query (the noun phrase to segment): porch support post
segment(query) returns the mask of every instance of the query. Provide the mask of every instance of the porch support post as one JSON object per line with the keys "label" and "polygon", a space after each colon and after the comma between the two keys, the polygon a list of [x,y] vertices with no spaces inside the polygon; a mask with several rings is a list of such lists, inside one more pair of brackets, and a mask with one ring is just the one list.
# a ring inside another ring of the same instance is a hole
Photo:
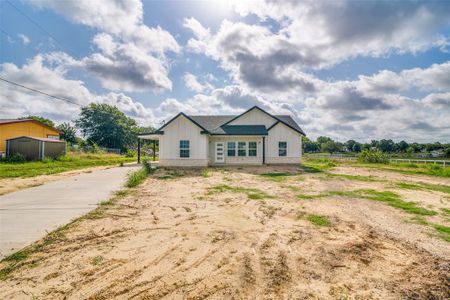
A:
{"label": "porch support post", "polygon": [[263,164],[265,164],[265,137],[263,137],[263,146],[262,144],[263,152]]}
{"label": "porch support post", "polygon": [[153,161],[155,161],[156,149],[156,140],[153,140]]}
{"label": "porch support post", "polygon": [[138,163],[140,163],[141,149],[141,140],[138,136]]}

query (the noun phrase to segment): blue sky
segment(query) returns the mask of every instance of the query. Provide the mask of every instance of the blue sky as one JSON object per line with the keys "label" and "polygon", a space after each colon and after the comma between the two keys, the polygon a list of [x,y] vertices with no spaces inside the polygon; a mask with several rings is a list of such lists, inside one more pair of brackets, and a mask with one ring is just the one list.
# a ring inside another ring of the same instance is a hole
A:
{"label": "blue sky", "polygon": [[[164,120],[180,111],[192,114],[237,114],[256,104],[274,113],[292,114],[311,138],[326,134],[342,141],[349,139],[369,140],[383,138],[404,139],[408,141],[450,141],[450,8],[450,2],[442,1],[334,1],[305,1],[300,3],[285,1],[134,1],[56,1],[42,0],[0,2],[0,77],[55,95],[70,99],[82,106],[93,102],[112,103],[143,125],[157,126]],[[53,118],[58,123],[75,120],[80,106],[62,103],[1,83],[0,118],[12,118],[32,114]]]}

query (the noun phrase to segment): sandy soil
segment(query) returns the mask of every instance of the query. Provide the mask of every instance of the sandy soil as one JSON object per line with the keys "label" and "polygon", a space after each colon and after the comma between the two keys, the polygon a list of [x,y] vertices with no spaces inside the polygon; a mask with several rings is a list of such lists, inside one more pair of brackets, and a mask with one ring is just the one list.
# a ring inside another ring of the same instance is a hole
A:
{"label": "sandy soil", "polygon": [[[450,244],[430,234],[428,227],[406,222],[412,216],[382,203],[367,200],[330,197],[321,199],[299,200],[296,194],[341,189],[367,188],[386,189],[383,183],[320,178],[321,174],[302,174],[288,177],[286,181],[276,182],[260,177],[257,172],[284,171],[299,173],[298,168],[243,168],[230,170],[215,169],[210,177],[202,177],[199,171],[185,171],[183,176],[165,180],[157,179],[168,171],[158,170],[138,189],[106,210],[104,217],[97,219],[86,219],[69,228],[62,239],[33,254],[12,271],[6,280],[0,282],[0,298],[78,299],[299,299],[449,299]],[[274,198],[251,200],[245,193],[227,192],[208,194],[208,188],[219,184],[263,190]],[[328,216],[332,224],[328,227],[315,226],[305,218],[310,213]],[[423,192],[432,197],[442,196],[435,192]],[[427,197],[417,200],[422,204],[428,203]],[[7,262],[2,262],[0,268],[7,266]]]}
{"label": "sandy soil", "polygon": [[16,191],[22,189],[41,185],[45,183],[57,180],[79,174],[84,173],[89,173],[95,170],[107,169],[116,166],[99,166],[97,167],[86,168],[82,169],[69,171],[50,175],[41,175],[33,177],[20,178],[12,178],[0,179],[0,195],[2,195]]}

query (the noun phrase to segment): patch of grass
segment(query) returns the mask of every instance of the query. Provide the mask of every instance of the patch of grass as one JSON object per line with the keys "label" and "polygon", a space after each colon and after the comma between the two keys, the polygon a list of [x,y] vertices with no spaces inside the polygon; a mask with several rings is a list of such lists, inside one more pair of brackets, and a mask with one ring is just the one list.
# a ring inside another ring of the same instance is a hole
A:
{"label": "patch of grass", "polygon": [[92,258],[91,263],[91,264],[95,266],[101,264],[104,260],[105,259],[101,256],[96,256]]}
{"label": "patch of grass", "polygon": [[334,195],[347,197],[358,198],[363,198],[376,201],[385,202],[389,205],[393,207],[401,209],[408,213],[420,215],[436,215],[437,212],[430,210],[424,208],[419,206],[414,202],[409,202],[402,200],[400,196],[394,192],[388,191],[378,191],[371,189],[362,189],[354,191],[332,191],[327,193],[330,195]]}
{"label": "patch of grass", "polygon": [[209,170],[207,169],[203,169],[201,172],[201,176],[206,178],[211,177],[211,174]]}
{"label": "patch of grass", "polygon": [[355,166],[378,169],[386,171],[396,172],[406,174],[421,175],[425,175],[441,177],[450,177],[450,168],[443,168],[442,166],[433,164],[418,164],[398,163],[400,164],[393,163],[387,164],[389,165],[383,164],[372,164],[352,163],[351,165]]}
{"label": "patch of grass", "polygon": [[164,180],[176,179],[176,178],[184,176],[184,174],[176,170],[170,170],[169,172],[163,175],[158,176],[157,179]]}
{"label": "patch of grass", "polygon": [[308,200],[320,198],[325,196],[327,195],[321,194],[300,194],[296,196],[298,197],[297,198],[304,200]]}
{"label": "patch of grass", "polygon": [[442,211],[444,215],[450,216],[450,209],[448,208],[441,208],[441,212]]}
{"label": "patch of grass", "polygon": [[307,173],[316,173],[323,172],[337,166],[337,162],[326,158],[322,159],[306,159],[301,163],[301,167],[304,172]]}
{"label": "patch of grass", "polygon": [[127,180],[126,185],[126,187],[130,188],[135,187],[145,180],[147,178],[148,174],[144,169],[141,169],[130,174],[130,175]]}
{"label": "patch of grass", "polygon": [[382,181],[372,176],[355,175],[343,174],[331,173],[327,173],[326,176],[332,178],[338,178],[351,180],[367,182],[371,182]]}
{"label": "patch of grass", "polygon": [[308,214],[310,215],[307,215],[306,219],[312,223],[318,226],[331,226],[331,221],[325,216],[318,215],[312,214]]}
{"label": "patch of grass", "polygon": [[400,182],[395,184],[398,188],[414,190],[428,190],[441,192],[445,193],[450,194],[450,186],[444,185],[435,184],[423,183],[424,182],[419,183],[415,183]]}
{"label": "patch of grass", "polygon": [[117,165],[120,163],[131,162],[136,161],[136,158],[123,156],[115,154],[78,154],[69,152],[67,155],[54,159],[46,159],[43,161],[37,161],[17,163],[0,162],[0,178],[31,177],[42,175],[46,175],[59,173],[67,171],[86,168],[90,167],[110,165]]}
{"label": "patch of grass", "polygon": [[245,188],[241,187],[231,186],[225,184],[221,184],[208,188],[208,194],[221,193],[226,192],[241,193],[246,194],[249,199],[265,199],[272,198],[274,197],[270,195],[261,190],[254,188]]}
{"label": "patch of grass", "polygon": [[435,230],[438,231],[440,237],[444,240],[448,242],[450,242],[450,227],[438,224],[434,224],[432,225]]}
{"label": "patch of grass", "polygon": [[414,223],[422,225],[427,225],[429,224],[427,220],[422,216],[415,216],[410,219],[413,223]]}
{"label": "patch of grass", "polygon": [[259,175],[266,179],[277,182],[281,182],[286,180],[289,177],[287,176],[291,176],[294,174],[283,172],[273,172],[269,173],[266,173]]}

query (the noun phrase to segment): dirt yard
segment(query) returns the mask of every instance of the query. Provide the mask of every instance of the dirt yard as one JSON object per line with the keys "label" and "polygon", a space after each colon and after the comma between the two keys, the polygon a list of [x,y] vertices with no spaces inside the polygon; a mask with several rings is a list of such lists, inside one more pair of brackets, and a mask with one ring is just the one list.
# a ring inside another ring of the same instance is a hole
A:
{"label": "dirt yard", "polygon": [[351,167],[340,167],[325,172],[309,173],[298,167],[267,167],[178,171],[158,170],[136,189],[119,195],[114,203],[105,203],[95,212],[46,239],[37,243],[39,247],[27,254],[19,254],[0,263],[3,279],[0,283],[0,298],[49,299],[112,299],[329,299],[450,299],[450,240],[448,235],[450,198],[446,189],[450,184],[450,180],[432,177],[400,175],[395,173]]}

